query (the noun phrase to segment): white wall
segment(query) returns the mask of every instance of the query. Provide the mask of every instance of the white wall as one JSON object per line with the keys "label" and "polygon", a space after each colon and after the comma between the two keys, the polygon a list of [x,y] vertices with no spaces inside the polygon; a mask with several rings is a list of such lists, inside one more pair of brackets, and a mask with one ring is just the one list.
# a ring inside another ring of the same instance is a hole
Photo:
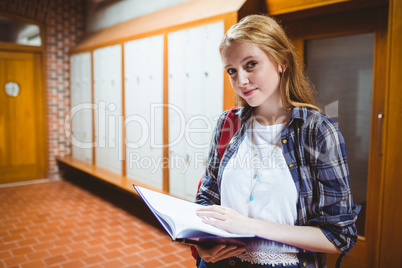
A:
{"label": "white wall", "polygon": [[87,33],[93,32],[140,16],[151,13],[188,0],[87,0],[87,25],[86,29]]}

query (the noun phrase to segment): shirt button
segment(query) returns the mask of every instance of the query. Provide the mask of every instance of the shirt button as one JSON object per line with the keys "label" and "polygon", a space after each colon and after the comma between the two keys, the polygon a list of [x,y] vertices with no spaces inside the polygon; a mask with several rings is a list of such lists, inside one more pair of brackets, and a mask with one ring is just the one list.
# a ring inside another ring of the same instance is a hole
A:
{"label": "shirt button", "polygon": [[235,260],[230,260],[229,263],[230,266],[235,266],[236,263]]}
{"label": "shirt button", "polygon": [[292,168],[294,165],[293,164],[289,164],[289,168]]}
{"label": "shirt button", "polygon": [[284,138],[283,143],[286,144],[287,142],[286,138],[285,140]]}
{"label": "shirt button", "polygon": [[304,267],[308,266],[307,265],[306,261],[305,263],[304,261],[302,265],[304,266],[302,267]]}

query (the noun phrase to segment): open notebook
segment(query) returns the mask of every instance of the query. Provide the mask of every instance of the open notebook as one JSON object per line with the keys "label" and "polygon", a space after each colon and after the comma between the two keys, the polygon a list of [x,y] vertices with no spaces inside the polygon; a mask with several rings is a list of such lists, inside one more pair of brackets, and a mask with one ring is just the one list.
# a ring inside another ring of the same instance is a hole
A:
{"label": "open notebook", "polygon": [[140,196],[162,225],[166,231],[171,237],[173,241],[176,241],[191,244],[197,244],[222,243],[243,245],[245,237],[246,238],[256,237],[252,235],[241,235],[230,233],[216,227],[203,223],[201,218],[196,215],[196,210],[202,206],[198,204],[167,195],[154,191],[135,185],[133,185]]}

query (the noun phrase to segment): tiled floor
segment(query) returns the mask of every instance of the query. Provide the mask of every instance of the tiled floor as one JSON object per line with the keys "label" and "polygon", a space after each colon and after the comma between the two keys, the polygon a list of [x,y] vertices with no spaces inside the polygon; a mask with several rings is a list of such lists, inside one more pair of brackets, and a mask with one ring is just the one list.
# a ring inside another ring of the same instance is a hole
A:
{"label": "tiled floor", "polygon": [[[157,223],[141,204],[137,197],[115,189],[106,190],[109,201],[106,201],[102,195],[93,190],[84,189],[68,181],[59,181],[0,188],[0,267],[114,267],[173,267],[195,267],[195,262],[192,258],[188,247],[178,243],[171,242],[170,237],[159,228]],[[119,200],[120,204],[125,203],[126,207],[114,204],[109,200]],[[147,222],[140,218],[146,218]]]}

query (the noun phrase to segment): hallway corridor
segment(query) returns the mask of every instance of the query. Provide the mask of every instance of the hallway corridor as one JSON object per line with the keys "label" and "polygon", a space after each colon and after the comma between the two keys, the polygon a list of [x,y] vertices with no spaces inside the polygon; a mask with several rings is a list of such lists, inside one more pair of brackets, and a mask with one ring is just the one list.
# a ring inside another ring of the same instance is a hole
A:
{"label": "hallway corridor", "polygon": [[[95,188],[104,189],[103,192],[98,190],[83,188],[71,182],[63,180],[57,181],[6,187],[0,187],[0,267],[98,267],[135,267],[142,268],[169,267],[173,268],[188,267],[195,267],[195,262],[192,258],[188,247],[178,243],[173,243],[167,234],[161,230],[156,221],[143,205],[141,201],[134,195],[100,183]],[[148,221],[140,219],[140,215]]]}

